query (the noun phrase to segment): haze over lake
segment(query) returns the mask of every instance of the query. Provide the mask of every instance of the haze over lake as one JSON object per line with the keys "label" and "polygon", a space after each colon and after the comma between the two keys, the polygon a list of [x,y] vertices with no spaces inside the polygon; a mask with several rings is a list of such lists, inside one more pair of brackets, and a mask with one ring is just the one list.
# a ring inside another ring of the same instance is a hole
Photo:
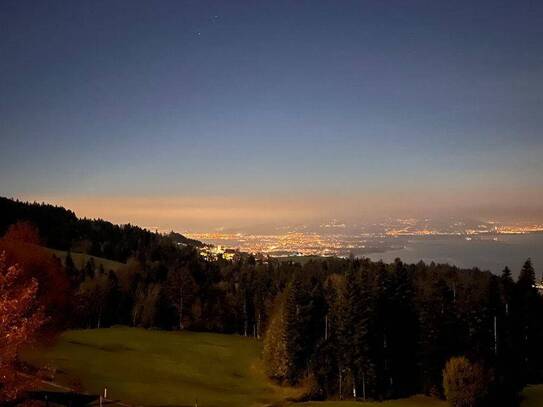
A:
{"label": "haze over lake", "polygon": [[484,239],[478,238],[467,240],[463,237],[414,238],[406,240],[403,249],[394,250],[378,253],[372,253],[365,255],[373,260],[382,260],[386,262],[390,262],[399,257],[406,263],[415,263],[419,261],[454,264],[459,267],[466,268],[478,267],[483,270],[489,270],[495,273],[500,273],[506,265],[511,269],[514,276],[518,275],[524,261],[530,256],[536,267],[543,265],[543,233],[535,233],[533,234],[509,235],[498,235],[495,239],[489,238]]}

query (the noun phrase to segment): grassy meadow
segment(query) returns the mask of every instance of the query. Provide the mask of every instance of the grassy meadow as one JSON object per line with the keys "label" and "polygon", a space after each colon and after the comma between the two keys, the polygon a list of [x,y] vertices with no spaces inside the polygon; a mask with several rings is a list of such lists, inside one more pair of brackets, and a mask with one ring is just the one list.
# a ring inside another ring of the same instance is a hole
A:
{"label": "grassy meadow", "polygon": [[364,402],[364,403],[352,401],[333,401],[315,402],[297,403],[296,405],[300,407],[447,407],[447,403],[439,400],[424,396],[414,396],[406,399],[396,400],[392,400],[381,402]]}
{"label": "grassy meadow", "polygon": [[63,384],[72,384],[75,378],[79,379],[84,390],[98,394],[104,387],[108,387],[108,398],[141,405],[194,406],[197,399],[199,407],[242,406],[262,406],[276,403],[294,395],[296,390],[276,386],[267,380],[260,363],[260,345],[254,340],[238,336],[203,333],[154,331],[134,328],[117,327],[106,329],[67,331],[53,348],[32,350],[26,353],[27,360],[37,365],[48,365],[57,368],[56,382]]}
{"label": "grassy meadow", "polygon": [[[257,341],[239,336],[206,333],[157,331],[123,327],[103,329],[66,331],[53,347],[29,349],[25,354],[26,360],[38,366],[47,365],[56,369],[55,382],[70,386],[78,382],[85,391],[97,394],[107,387],[109,398],[139,405],[156,406],[194,406],[197,400],[199,407],[248,406],[282,406],[294,404],[286,400],[298,396],[301,390],[274,385],[265,376],[260,358],[261,348]],[[346,401],[309,402],[296,404],[303,407],[447,407],[445,402],[422,396],[415,396],[407,399],[365,403]],[[543,405],[543,386],[529,386],[524,392],[522,407],[534,407]]]}

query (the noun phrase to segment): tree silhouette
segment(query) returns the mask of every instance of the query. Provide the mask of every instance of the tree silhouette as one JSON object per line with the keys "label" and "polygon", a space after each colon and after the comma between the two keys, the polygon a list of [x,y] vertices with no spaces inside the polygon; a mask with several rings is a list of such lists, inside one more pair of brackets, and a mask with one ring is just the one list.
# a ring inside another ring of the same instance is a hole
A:
{"label": "tree silhouette", "polygon": [[43,313],[43,308],[39,306],[37,299],[38,283],[35,278],[28,280],[24,278],[23,270],[17,264],[9,266],[6,262],[6,257],[3,252],[0,256],[0,391],[0,403],[13,400],[33,382],[17,373],[17,363],[19,354],[22,347],[36,339],[36,335],[46,320]]}

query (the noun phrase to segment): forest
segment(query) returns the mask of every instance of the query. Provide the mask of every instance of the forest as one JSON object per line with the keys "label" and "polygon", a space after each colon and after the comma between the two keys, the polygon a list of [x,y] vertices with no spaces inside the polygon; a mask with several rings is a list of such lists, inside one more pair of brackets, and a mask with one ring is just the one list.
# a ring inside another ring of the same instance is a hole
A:
{"label": "forest", "polygon": [[[43,338],[68,328],[95,328],[122,325],[169,330],[186,330],[217,332],[257,337],[263,344],[263,358],[268,376],[279,383],[306,386],[305,400],[340,399],[383,400],[423,393],[442,398],[451,394],[456,371],[471,372],[478,405],[514,405],[520,390],[528,383],[539,383],[543,378],[543,326],[541,322],[543,299],[536,287],[536,272],[528,258],[515,282],[508,267],[499,276],[476,269],[464,270],[447,264],[405,264],[399,258],[392,264],[355,258],[324,258],[303,263],[243,255],[233,261],[207,261],[198,254],[197,246],[202,244],[176,234],[162,235],[133,226],[116,226],[101,220],[82,220],[64,208],[2,199],[0,217],[1,288],[4,301],[20,296],[28,299],[24,309],[19,310],[25,321],[36,321],[25,328],[28,335]],[[82,267],[74,265],[72,251],[123,262],[115,271],[91,257]],[[22,337],[2,360],[0,371],[8,371],[17,365],[16,350],[25,342]],[[20,328],[20,317],[0,327],[0,335]],[[62,259],[52,254],[46,247],[67,252]],[[7,283],[19,277],[20,283]]]}

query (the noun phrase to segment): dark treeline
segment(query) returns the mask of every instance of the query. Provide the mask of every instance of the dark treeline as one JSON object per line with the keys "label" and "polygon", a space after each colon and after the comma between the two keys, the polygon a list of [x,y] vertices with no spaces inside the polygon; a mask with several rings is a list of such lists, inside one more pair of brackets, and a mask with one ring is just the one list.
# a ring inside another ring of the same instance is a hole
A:
{"label": "dark treeline", "polygon": [[425,264],[407,265],[398,260],[391,265],[365,260],[347,260],[339,273],[327,271],[327,262],[307,265],[293,276],[282,296],[278,299],[264,344],[264,352],[269,374],[278,380],[296,383],[309,377],[312,381],[313,397],[323,398],[337,396],[345,398],[382,399],[402,397],[420,392],[442,396],[442,369],[452,356],[464,356],[481,365],[490,376],[487,402],[512,404],[519,390],[527,384],[541,381],[543,350],[542,298],[535,287],[535,273],[529,259],[523,267],[518,282],[513,282],[509,268],[500,276],[476,270],[462,270],[446,265]]}
{"label": "dark treeline", "polygon": [[[71,250],[85,253],[118,261],[124,262],[139,249],[156,244],[165,237],[133,225],[116,225],[100,219],[79,219],[73,212],[62,207],[41,203],[28,203],[0,197],[0,237],[4,234],[11,225],[19,221],[26,221],[38,227],[44,246],[61,250]],[[200,242],[189,239],[177,233],[173,233],[166,237],[177,243],[199,246]]]}
{"label": "dark treeline", "polygon": [[[192,244],[181,244],[175,236],[163,236],[130,226],[115,226],[103,221],[78,220],[73,213],[57,207],[0,201],[13,212],[2,213],[0,226],[17,221],[30,221],[38,226],[44,244],[68,251],[63,267],[71,297],[67,325],[79,328],[105,327],[119,324],[149,328],[198,330],[254,336],[263,340],[263,355],[268,376],[279,382],[305,385],[310,398],[388,399],[422,393],[443,397],[443,368],[452,357],[463,356],[479,366],[487,381],[487,402],[493,405],[512,405],[524,384],[542,381],[543,361],[543,299],[537,290],[535,272],[529,260],[524,265],[516,282],[507,268],[500,276],[477,270],[462,270],[453,266],[420,263],[407,265],[398,260],[391,264],[361,259],[324,258],[303,264],[242,255],[233,261],[203,259]],[[70,250],[127,262],[114,270],[107,269],[108,263],[91,258],[81,267],[75,266]],[[9,229],[10,239],[32,234],[25,225]],[[19,252],[23,257],[29,251],[24,245]],[[55,237],[55,233],[65,233],[67,237]],[[80,245],[83,239],[91,245]],[[22,238],[29,243],[37,240]],[[94,236],[87,228],[97,231]]]}
{"label": "dark treeline", "polygon": [[226,333],[236,333],[248,336],[261,336],[278,294],[284,290],[294,271],[300,267],[289,263],[256,262],[254,256],[241,256],[236,262],[221,260],[211,262],[203,259],[192,246],[176,247],[164,241],[148,253],[140,252],[117,270],[106,270],[102,264],[97,264],[92,257],[78,270],[68,252],[65,262],[65,269],[71,282],[75,303],[71,320],[72,326],[94,328],[122,324],[148,328],[173,329],[186,329]]}

